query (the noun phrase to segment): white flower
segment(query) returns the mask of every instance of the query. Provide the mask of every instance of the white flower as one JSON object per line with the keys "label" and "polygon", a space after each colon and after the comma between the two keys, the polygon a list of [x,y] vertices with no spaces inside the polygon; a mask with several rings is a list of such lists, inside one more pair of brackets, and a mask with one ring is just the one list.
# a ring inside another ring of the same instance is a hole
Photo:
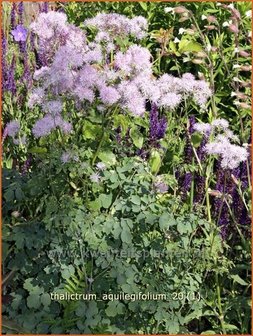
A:
{"label": "white flower", "polygon": [[175,43],[179,43],[181,41],[176,37],[173,42]]}
{"label": "white flower", "polygon": [[90,180],[93,182],[98,183],[100,181],[101,177],[98,173],[92,173],[94,174],[90,175]]}
{"label": "white flower", "polygon": [[235,92],[231,92],[231,97],[236,96],[236,93]]}
{"label": "white flower", "polygon": [[252,11],[250,10],[245,13],[247,17],[251,18],[252,16]]}
{"label": "white flower", "polygon": [[236,53],[238,53],[240,51],[239,48],[235,48],[234,51]]}
{"label": "white flower", "polygon": [[208,17],[206,15],[202,15],[201,18],[203,20],[204,20]]}
{"label": "white flower", "polygon": [[248,34],[248,38],[249,36],[251,39],[252,35],[252,31],[251,30]]}
{"label": "white flower", "polygon": [[173,11],[175,9],[171,7],[165,7],[164,10],[165,13],[168,13]]}
{"label": "white flower", "polygon": [[227,129],[229,126],[229,124],[227,120],[223,119],[218,119],[214,120],[211,124],[213,128],[215,128],[219,127],[223,129]]}
{"label": "white flower", "polygon": [[105,170],[106,169],[106,165],[102,162],[98,162],[96,165],[97,169],[101,170]]}
{"label": "white flower", "polygon": [[206,48],[207,51],[210,52],[212,48],[212,47],[209,43]]}
{"label": "white flower", "polygon": [[225,21],[222,25],[223,27],[227,27],[233,23],[232,20],[228,20],[230,21]]}
{"label": "white flower", "polygon": [[233,9],[234,9],[234,4],[231,4],[226,7]]}
{"label": "white flower", "polygon": [[237,69],[241,67],[239,64],[234,64],[233,67],[233,69]]}
{"label": "white flower", "polygon": [[180,28],[179,30],[179,34],[183,34],[185,31],[185,29],[184,28]]}
{"label": "white flower", "polygon": [[207,123],[196,123],[193,127],[194,130],[198,132],[204,134],[208,134],[206,135],[210,134],[211,130],[211,125]]}

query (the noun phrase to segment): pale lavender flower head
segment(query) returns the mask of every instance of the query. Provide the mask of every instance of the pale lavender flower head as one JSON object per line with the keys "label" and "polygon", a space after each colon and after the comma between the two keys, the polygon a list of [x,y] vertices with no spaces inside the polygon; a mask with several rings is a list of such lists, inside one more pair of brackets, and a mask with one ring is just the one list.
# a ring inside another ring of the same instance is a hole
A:
{"label": "pale lavender flower head", "polygon": [[210,124],[206,123],[196,123],[193,127],[193,128],[195,131],[208,136],[209,135],[210,135],[212,128]]}
{"label": "pale lavender flower head", "polygon": [[102,171],[106,169],[106,165],[102,162],[98,162],[96,165],[97,169]]}
{"label": "pale lavender flower head", "polygon": [[157,192],[160,193],[167,193],[168,191],[168,185],[161,181],[158,181],[154,183],[154,187]]}
{"label": "pale lavender flower head", "polygon": [[98,29],[98,33],[102,32],[109,34],[111,38],[122,37],[129,35],[131,35],[138,39],[142,39],[146,35],[147,25],[147,20],[143,17],[139,16],[132,19],[130,19],[124,15],[113,13],[107,14],[103,13],[99,13],[93,18],[85,20],[84,25],[94,27]]}
{"label": "pale lavender flower head", "polygon": [[61,114],[63,108],[62,103],[61,101],[57,100],[47,101],[43,106],[43,110],[48,113],[54,116]]}
{"label": "pale lavender flower head", "polygon": [[27,37],[28,31],[25,27],[19,24],[15,29],[11,31],[12,36],[13,36],[15,41],[18,42],[25,42]]}
{"label": "pale lavender flower head", "polygon": [[100,90],[100,97],[102,101],[105,105],[112,105],[116,103],[120,98],[120,95],[116,89],[112,87],[107,86],[103,86]]}
{"label": "pale lavender flower head", "polygon": [[45,93],[43,88],[38,87],[33,90],[28,100],[28,107],[32,108],[33,107],[36,105],[40,105],[42,104],[44,99]]}
{"label": "pale lavender flower head", "polygon": [[61,156],[61,162],[64,163],[64,164],[69,162],[71,158],[71,153],[69,152],[64,152]]}
{"label": "pale lavender flower head", "polygon": [[182,96],[178,94],[171,92],[172,93],[168,93],[161,97],[159,101],[158,100],[158,105],[164,107],[171,109],[175,109],[180,103],[182,99]]}
{"label": "pale lavender flower head", "polygon": [[216,119],[211,123],[211,127],[215,129],[216,128],[220,128],[224,130],[228,129],[229,128],[229,124],[227,120],[223,119]]}
{"label": "pale lavender flower head", "polygon": [[101,179],[101,177],[98,173],[94,173],[90,175],[90,179],[92,182],[99,183]]}
{"label": "pale lavender flower head", "polygon": [[209,97],[211,96],[212,92],[208,84],[208,83],[203,80],[199,80],[195,82],[193,93],[193,97],[196,103],[203,109],[204,109]]}
{"label": "pale lavender flower head", "polygon": [[219,155],[221,159],[221,167],[224,169],[234,169],[238,167],[240,163],[246,161],[248,156],[248,151],[243,147],[237,145],[231,144],[229,140],[226,136],[222,135],[218,135],[214,141],[209,143],[205,146],[205,150],[208,154],[215,155]]}
{"label": "pale lavender flower head", "polygon": [[38,120],[35,124],[32,130],[32,132],[36,138],[45,136],[49,135],[52,131],[58,127],[65,133],[69,133],[72,129],[72,125],[69,123],[63,120],[61,116],[57,115],[56,117],[46,114],[43,118]]}
{"label": "pale lavender flower head", "polygon": [[20,122],[15,120],[11,121],[7,123],[3,132],[3,140],[8,136],[9,136],[13,138],[17,135],[20,129]]}
{"label": "pale lavender flower head", "polygon": [[129,47],[125,53],[123,53],[120,51],[116,53],[114,63],[115,63],[115,67],[120,70],[126,75],[130,75],[142,73],[143,71],[151,73],[152,71],[151,69],[152,65],[150,61],[151,57],[150,51],[149,53],[148,49],[142,47],[134,44]]}

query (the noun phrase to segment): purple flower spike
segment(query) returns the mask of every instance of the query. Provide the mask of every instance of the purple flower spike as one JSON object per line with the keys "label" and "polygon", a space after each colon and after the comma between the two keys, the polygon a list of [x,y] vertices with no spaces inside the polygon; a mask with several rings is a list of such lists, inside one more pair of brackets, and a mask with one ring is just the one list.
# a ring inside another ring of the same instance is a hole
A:
{"label": "purple flower spike", "polygon": [[17,26],[13,31],[12,29],[11,33],[13,36],[15,41],[18,42],[25,42],[27,37],[28,32],[26,28],[21,25],[17,25]]}
{"label": "purple flower spike", "polygon": [[194,202],[197,203],[201,203],[203,201],[205,194],[205,177],[198,174],[196,176],[196,191],[194,197]]}
{"label": "purple flower spike", "polygon": [[2,57],[1,61],[2,67],[2,85],[3,93],[6,89],[6,88],[8,77],[7,67],[6,60],[7,42],[3,32],[2,30]]}
{"label": "purple flower spike", "polygon": [[19,23],[22,25],[23,23],[23,19],[24,7],[23,2],[20,2],[18,6]]}
{"label": "purple flower spike", "polygon": [[16,87],[15,76],[16,58],[14,54],[12,61],[10,68],[9,67],[8,78],[7,83],[6,90],[11,92],[13,96],[16,92]]}
{"label": "purple flower spike", "polygon": [[152,104],[151,110],[150,113],[150,141],[156,143],[157,141],[158,140],[163,138],[165,134],[167,127],[167,122],[165,117],[164,117],[159,120],[158,115],[158,109],[156,105],[157,104]]}
{"label": "purple flower spike", "polygon": [[48,2],[45,2],[43,8],[43,12],[48,13],[49,9],[49,5]]}
{"label": "purple flower spike", "polygon": [[14,29],[16,25],[16,3],[13,3],[12,6],[10,17],[11,25],[10,23],[11,29]]}

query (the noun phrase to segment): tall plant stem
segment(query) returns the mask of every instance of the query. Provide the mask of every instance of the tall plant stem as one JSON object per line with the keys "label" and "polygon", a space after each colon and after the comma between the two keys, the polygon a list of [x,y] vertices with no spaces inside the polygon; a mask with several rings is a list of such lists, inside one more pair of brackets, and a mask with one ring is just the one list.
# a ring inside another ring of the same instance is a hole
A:
{"label": "tall plant stem", "polygon": [[217,298],[219,313],[219,318],[221,325],[222,329],[222,333],[225,334],[226,334],[226,329],[224,321],[224,317],[222,308],[221,297],[221,293],[220,289],[219,278],[218,273],[215,273],[216,289]]}
{"label": "tall plant stem", "polygon": [[[106,130],[106,129],[110,122],[112,116],[117,112],[118,108],[118,106],[117,105],[113,111],[112,112],[110,116],[109,114],[107,115],[105,114],[103,118],[102,125],[102,134],[99,141],[98,145],[94,154],[91,162],[92,166],[93,166],[96,160],[100,150],[103,144],[105,138]],[[106,118],[107,116],[107,120]]]}

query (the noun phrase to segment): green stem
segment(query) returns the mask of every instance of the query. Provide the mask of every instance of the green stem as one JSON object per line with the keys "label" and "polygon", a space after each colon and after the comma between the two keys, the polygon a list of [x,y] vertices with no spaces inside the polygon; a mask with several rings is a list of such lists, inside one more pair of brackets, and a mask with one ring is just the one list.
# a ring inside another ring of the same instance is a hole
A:
{"label": "green stem", "polygon": [[[99,142],[98,146],[94,154],[92,159],[91,164],[93,166],[96,160],[100,150],[103,144],[105,137],[106,132],[105,132],[107,127],[110,122],[112,116],[117,112],[118,108],[118,106],[117,105],[113,111],[112,112],[110,116],[109,113],[106,117],[106,114],[104,115],[102,123],[102,134],[100,139]],[[107,120],[104,119],[107,117]]]}
{"label": "green stem", "polygon": [[93,166],[96,160],[100,150],[103,144],[105,136],[105,128],[103,125],[102,133],[98,146],[93,156],[91,164]]}
{"label": "green stem", "polygon": [[215,273],[216,289],[218,304],[219,314],[219,318],[221,325],[223,334],[226,334],[226,330],[224,321],[224,317],[222,307],[221,298],[221,294],[219,280],[218,273]]}

